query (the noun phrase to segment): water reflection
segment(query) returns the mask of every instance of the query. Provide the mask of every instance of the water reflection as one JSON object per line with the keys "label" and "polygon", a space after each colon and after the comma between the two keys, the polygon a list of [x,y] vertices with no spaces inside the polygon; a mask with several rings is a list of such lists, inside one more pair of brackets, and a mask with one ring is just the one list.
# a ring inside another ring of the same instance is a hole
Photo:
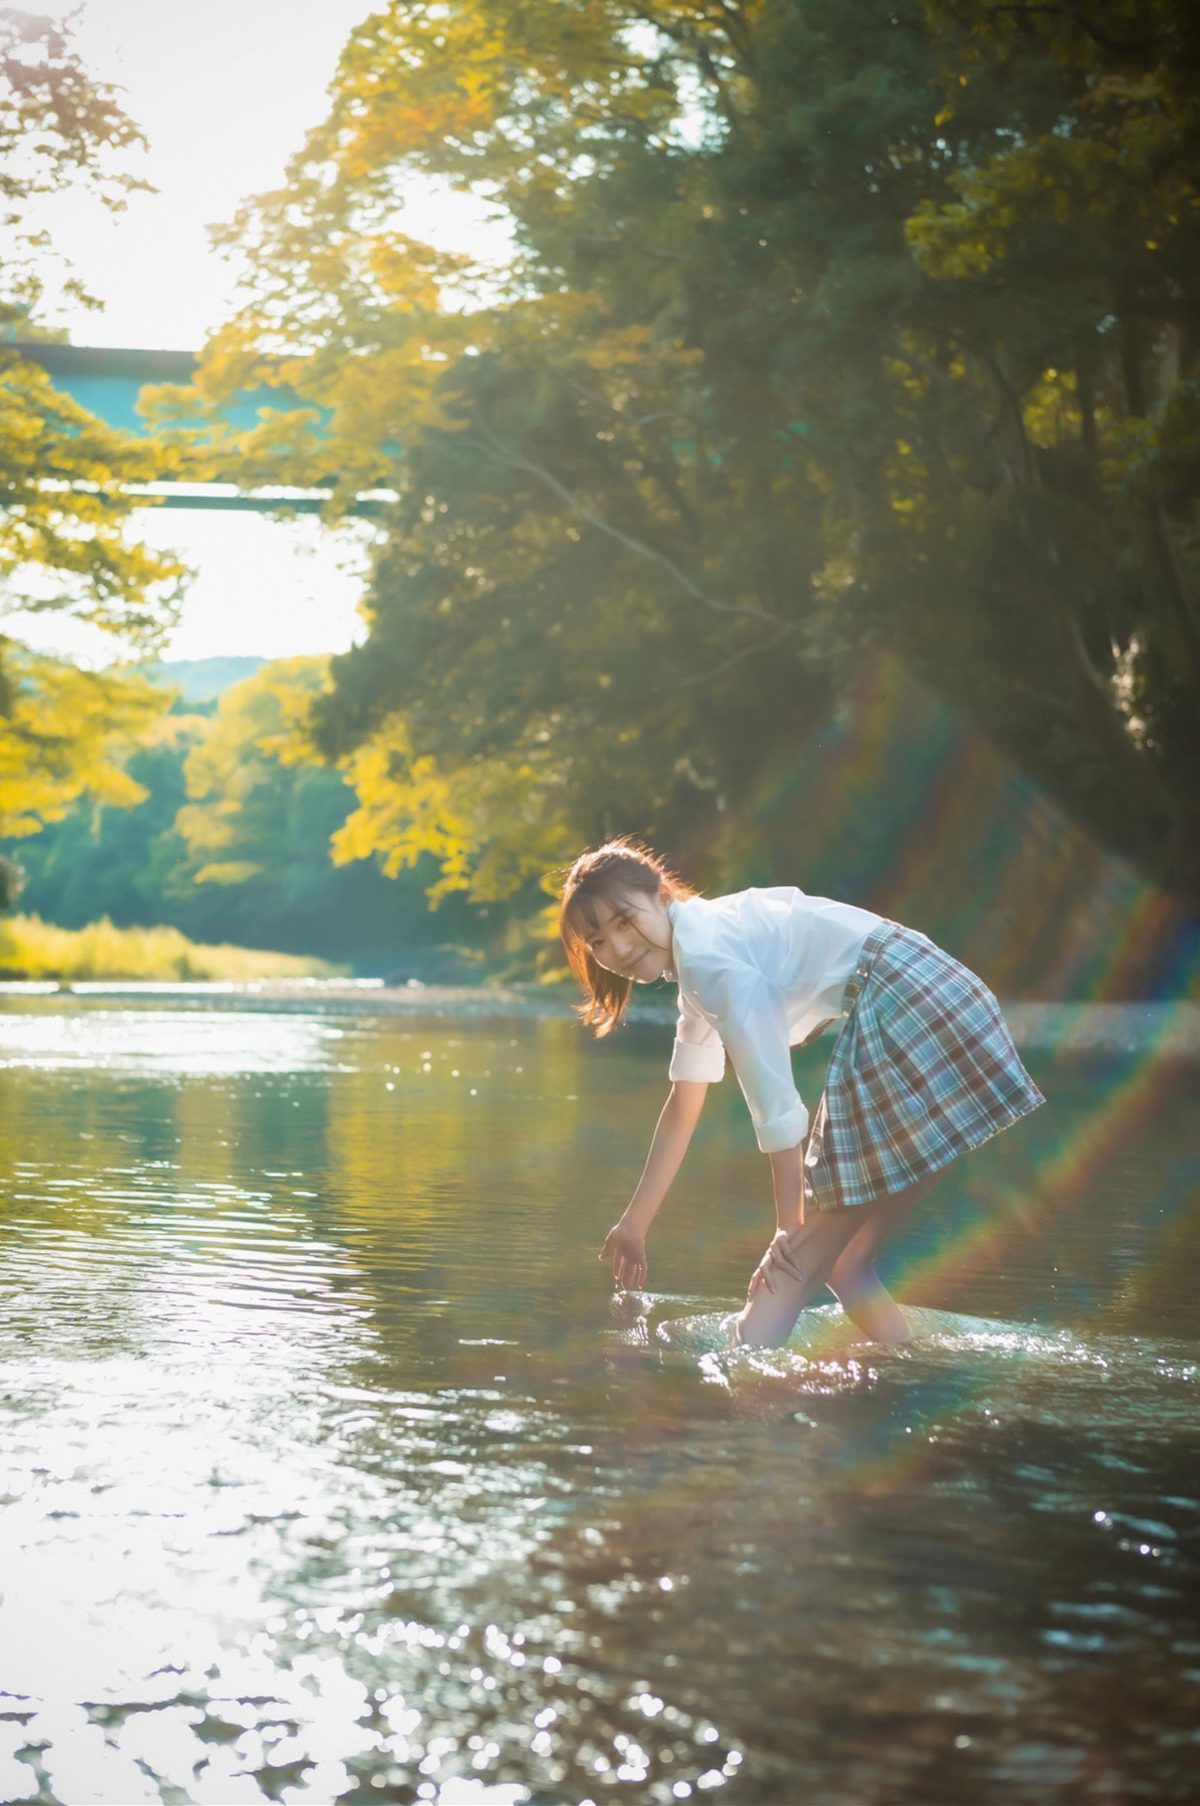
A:
{"label": "water reflection", "polygon": [[[908,1351],[859,1348],[826,1309],[807,1314],[789,1350],[730,1352],[727,1325],[763,1236],[764,1179],[733,1099],[715,1098],[653,1254],[657,1290],[614,1317],[591,1252],[622,1201],[660,1090],[661,1047],[635,1035],[617,1053],[588,1047],[569,1025],[256,1018],[41,999],[1,1018],[6,1196],[0,1284],[9,1330],[0,1367],[8,1426],[1,1476],[7,1555],[0,1620],[0,1800],[232,1802],[677,1800],[710,1795],[740,1802],[1184,1799],[1199,1771],[1192,1692],[1199,1673],[1193,1220],[1177,1208],[1189,1140],[1176,1089],[1077,1212],[1043,1220],[993,1211],[986,1252],[946,1261],[994,1198],[1041,1197],[1049,1140],[1002,1138],[898,1250],[921,1334]],[[1095,1074],[1055,1074],[1056,1137],[1096,1108]]]}

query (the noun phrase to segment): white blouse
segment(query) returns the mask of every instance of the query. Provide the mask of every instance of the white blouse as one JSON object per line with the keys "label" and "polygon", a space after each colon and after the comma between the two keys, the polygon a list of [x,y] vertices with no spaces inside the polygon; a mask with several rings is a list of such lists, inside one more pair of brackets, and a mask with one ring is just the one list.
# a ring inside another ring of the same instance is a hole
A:
{"label": "white blouse", "polygon": [[808,1114],[795,1088],[788,1051],[825,1023],[844,1014],[843,995],[865,941],[885,918],[854,906],[808,895],[793,887],[752,889],[713,899],[697,897],[669,904],[680,1013],[669,1071],[670,1080],[714,1082],[723,1077],[727,1051],[750,1110],[760,1150],[771,1153],[799,1145],[808,1130]]}

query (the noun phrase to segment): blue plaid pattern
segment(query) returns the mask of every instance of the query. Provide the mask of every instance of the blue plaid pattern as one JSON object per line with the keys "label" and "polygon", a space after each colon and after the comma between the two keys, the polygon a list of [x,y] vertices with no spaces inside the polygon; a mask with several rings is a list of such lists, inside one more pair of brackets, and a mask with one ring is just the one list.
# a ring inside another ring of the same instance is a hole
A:
{"label": "blue plaid pattern", "polygon": [[887,921],[869,935],[844,997],[847,1017],[835,1043],[805,1155],[806,1180],[814,1207],[825,1212],[855,1206],[907,1189],[1046,1101],[1021,1063],[995,997],[977,976],[917,932]]}

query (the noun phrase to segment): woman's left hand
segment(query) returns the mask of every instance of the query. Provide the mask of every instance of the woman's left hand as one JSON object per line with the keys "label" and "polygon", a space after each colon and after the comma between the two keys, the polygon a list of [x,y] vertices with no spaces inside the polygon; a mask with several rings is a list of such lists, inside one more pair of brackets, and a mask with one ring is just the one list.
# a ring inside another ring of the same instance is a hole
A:
{"label": "woman's left hand", "polygon": [[798,1260],[796,1244],[800,1238],[803,1224],[789,1230],[778,1229],[749,1281],[747,1296],[748,1303],[760,1287],[774,1294],[773,1279],[781,1273],[798,1280],[804,1279],[804,1271]]}

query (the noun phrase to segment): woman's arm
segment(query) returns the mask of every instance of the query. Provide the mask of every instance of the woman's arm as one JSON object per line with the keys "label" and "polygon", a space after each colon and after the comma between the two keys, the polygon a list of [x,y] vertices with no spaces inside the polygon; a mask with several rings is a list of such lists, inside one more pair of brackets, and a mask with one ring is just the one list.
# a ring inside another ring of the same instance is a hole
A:
{"label": "woman's arm", "polygon": [[772,1274],[779,1268],[799,1280],[805,1276],[796,1263],[792,1239],[805,1222],[805,1198],[803,1164],[803,1143],[791,1148],[771,1152],[769,1156],[775,1197],[777,1229],[767,1250],[751,1277],[746,1302],[751,1302],[760,1286],[773,1293]]}
{"label": "woman's arm", "polygon": [[700,1081],[675,1081],[656,1125],[643,1171],[625,1215],[637,1222],[644,1232],[650,1225],[677,1174],[704,1106],[709,1085]]}
{"label": "woman's arm", "polygon": [[802,1159],[803,1143],[793,1147],[769,1153],[771,1169],[778,1231],[790,1232],[804,1223],[804,1196]]}
{"label": "woman's arm", "polygon": [[641,1287],[647,1274],[645,1236],[679,1169],[704,1105],[708,1084],[700,1081],[676,1081],[660,1114],[641,1177],[623,1216],[609,1233],[597,1258],[611,1262],[615,1279],[622,1286]]}

